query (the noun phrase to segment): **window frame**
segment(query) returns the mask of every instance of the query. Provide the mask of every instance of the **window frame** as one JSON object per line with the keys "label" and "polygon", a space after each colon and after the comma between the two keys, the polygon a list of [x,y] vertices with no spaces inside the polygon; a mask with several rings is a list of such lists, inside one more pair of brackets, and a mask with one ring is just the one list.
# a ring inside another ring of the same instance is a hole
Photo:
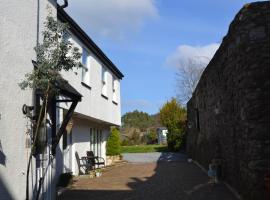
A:
{"label": "window frame", "polygon": [[[81,82],[83,85],[90,86],[90,53],[86,48],[82,47],[82,54],[81,59],[82,65],[81,78]],[[86,56],[85,58],[83,57]]]}
{"label": "window frame", "polygon": [[105,66],[102,65],[101,80],[102,85],[101,92],[101,96],[102,96],[107,99],[108,99],[108,83],[107,85],[108,80],[107,82],[108,76],[108,71],[105,67]]}
{"label": "window frame", "polygon": [[113,91],[112,98],[112,102],[117,105],[118,104],[117,95],[117,88],[118,90],[117,84],[117,80],[118,82],[117,77],[116,79],[113,75],[112,80],[112,93]]}

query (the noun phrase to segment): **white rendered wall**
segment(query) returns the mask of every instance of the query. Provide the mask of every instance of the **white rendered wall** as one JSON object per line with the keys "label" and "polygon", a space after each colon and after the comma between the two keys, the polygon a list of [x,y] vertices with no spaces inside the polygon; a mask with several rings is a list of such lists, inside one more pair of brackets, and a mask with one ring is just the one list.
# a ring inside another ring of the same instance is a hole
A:
{"label": "white rendered wall", "polygon": [[[39,34],[41,34],[43,23],[48,13],[47,5],[49,5],[54,16],[57,10],[51,6],[51,3],[55,4],[55,0],[0,0],[0,63],[0,124],[0,199],[25,199],[25,190],[26,176],[27,158],[29,154],[29,150],[25,146],[27,119],[24,118],[21,109],[23,104],[32,105],[32,90],[23,91],[18,87],[18,83],[24,78],[24,74],[31,71],[33,67],[31,60],[37,60],[33,49],[37,42],[37,17],[39,10],[39,25],[40,29]],[[76,112],[116,125],[120,125],[120,84],[118,94],[118,105],[112,104],[112,77],[109,73],[108,80],[108,100],[101,97],[101,65],[98,61],[94,61],[90,68],[92,76],[90,78],[92,90],[82,87],[80,73],[77,77],[72,73],[66,74],[67,79],[71,78],[69,82],[74,85],[77,90],[83,94],[83,101],[79,103]],[[31,183],[35,174],[30,174],[30,188],[35,185]],[[34,173],[34,160],[31,171]]]}
{"label": "white rendered wall", "polygon": [[92,128],[102,130],[102,134],[101,153],[101,157],[102,157],[106,160],[106,143],[110,130],[110,126],[104,124],[100,124],[93,122],[93,121],[80,118],[74,118],[74,123],[72,131],[72,143],[73,141],[72,150],[72,170],[74,175],[78,175],[78,165],[75,156],[75,152],[77,152],[79,156],[79,157],[86,156],[86,151],[90,151],[90,128]]}
{"label": "white rendered wall", "polygon": [[[121,126],[121,112],[120,107],[121,109],[120,92],[120,80],[116,78],[110,70],[103,65],[95,55],[89,50],[90,56],[90,65],[89,72],[90,76],[89,79],[89,83],[90,89],[86,87],[81,84],[81,69],[74,71],[78,72],[76,76],[74,72],[63,73],[64,78],[69,81],[70,84],[83,95],[82,102],[80,102],[76,108],[75,112],[109,123],[113,125]],[[108,100],[101,96],[103,83],[102,82],[102,66],[106,68],[108,73],[107,74],[107,94]],[[117,83],[116,97],[117,105],[113,103],[113,90],[112,85],[113,75],[116,79],[116,85]],[[82,45],[74,36],[70,36],[72,37],[71,42],[82,51]]]}
{"label": "white rendered wall", "polygon": [[[1,154],[5,156],[5,162],[0,162],[0,200],[13,199],[25,199],[25,192],[26,174],[27,158],[29,151],[25,146],[27,120],[23,115],[21,109],[23,104],[32,105],[32,90],[23,91],[18,87],[18,83],[24,78],[24,74],[32,70],[33,66],[31,61],[36,59],[35,53],[33,49],[37,41],[37,20],[38,0],[0,0],[0,56],[0,113],[1,117],[0,122],[0,140],[2,148]],[[41,26],[46,14],[47,0],[42,0],[40,3],[40,20]],[[32,187],[32,177],[30,174],[30,190]],[[33,161],[33,168],[35,166]]]}

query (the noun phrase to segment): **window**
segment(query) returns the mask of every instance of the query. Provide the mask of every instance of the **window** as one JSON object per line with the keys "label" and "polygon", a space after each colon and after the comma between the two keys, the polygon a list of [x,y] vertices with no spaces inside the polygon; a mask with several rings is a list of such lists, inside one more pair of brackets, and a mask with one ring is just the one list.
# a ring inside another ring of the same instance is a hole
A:
{"label": "window", "polygon": [[101,156],[102,152],[102,130],[98,129],[97,129],[90,128],[90,151],[93,151],[96,156]]}
{"label": "window", "polygon": [[90,151],[93,151],[94,147],[93,148],[94,144],[94,132],[92,128],[90,128]]}
{"label": "window", "polygon": [[106,97],[107,97],[107,71],[103,66],[102,68],[102,95]]}
{"label": "window", "polygon": [[117,82],[116,78],[113,77],[112,81],[112,85],[113,97],[113,102],[117,104]]}
{"label": "window", "polygon": [[83,64],[82,71],[82,76],[81,81],[86,84],[89,85],[90,83],[90,71],[89,67],[90,69],[89,64],[89,54],[86,50],[86,49],[83,48],[82,53],[82,66]]}
{"label": "window", "polygon": [[106,84],[106,70],[103,66],[102,71],[102,80],[103,84]]}

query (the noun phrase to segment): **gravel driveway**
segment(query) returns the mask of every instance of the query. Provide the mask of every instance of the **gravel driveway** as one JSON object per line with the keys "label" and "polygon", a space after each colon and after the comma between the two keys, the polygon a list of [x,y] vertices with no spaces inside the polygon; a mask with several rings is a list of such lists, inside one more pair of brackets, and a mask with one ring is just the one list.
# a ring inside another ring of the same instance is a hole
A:
{"label": "gravel driveway", "polygon": [[133,162],[122,166],[116,167],[106,172],[99,178],[93,178],[91,179],[86,176],[79,178],[77,178],[73,185],[58,198],[60,200],[122,200],[238,200],[229,189],[222,183],[215,185],[209,184],[209,179],[205,173],[198,167],[195,164],[186,162],[186,156],[182,154],[172,153],[167,153],[163,154],[157,153],[148,153],[146,154],[125,154],[124,157],[127,161]]}

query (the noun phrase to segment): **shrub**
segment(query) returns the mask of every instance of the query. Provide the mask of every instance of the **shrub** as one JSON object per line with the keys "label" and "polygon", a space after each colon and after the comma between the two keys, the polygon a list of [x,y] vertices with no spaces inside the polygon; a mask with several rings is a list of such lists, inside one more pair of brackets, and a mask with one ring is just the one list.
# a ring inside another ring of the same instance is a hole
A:
{"label": "shrub", "polygon": [[121,146],[128,146],[129,144],[129,143],[127,139],[123,139],[121,143]]}
{"label": "shrub", "polygon": [[150,130],[150,132],[146,135],[147,137],[147,142],[148,144],[152,144],[157,143],[157,134],[154,130]]}
{"label": "shrub", "polygon": [[131,136],[130,139],[130,143],[133,145],[139,145],[141,142],[140,134],[138,132],[134,131]]}
{"label": "shrub", "polygon": [[120,153],[120,133],[118,129],[117,128],[113,128],[110,135],[108,139],[107,146],[106,145],[107,149],[107,155],[119,155]]}
{"label": "shrub", "polygon": [[185,127],[186,115],[186,110],[179,104],[178,103],[174,97],[172,100],[164,104],[160,110],[160,119],[162,124],[167,127],[168,131],[167,137],[167,141],[169,150],[174,151],[180,150],[184,142]]}

